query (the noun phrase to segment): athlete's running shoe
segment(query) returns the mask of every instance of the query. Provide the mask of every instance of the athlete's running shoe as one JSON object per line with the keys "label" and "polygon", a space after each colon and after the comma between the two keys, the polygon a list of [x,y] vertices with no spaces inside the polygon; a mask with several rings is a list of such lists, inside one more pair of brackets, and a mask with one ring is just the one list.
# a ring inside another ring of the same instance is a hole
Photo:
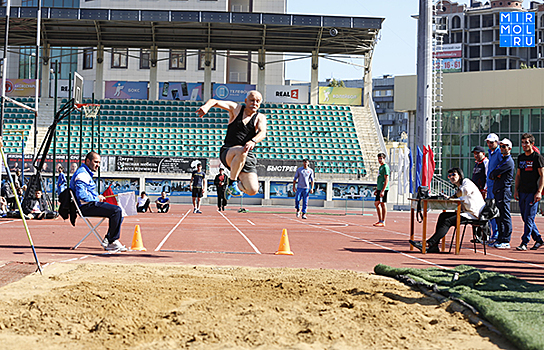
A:
{"label": "athlete's running shoe", "polygon": [[228,200],[234,196],[235,197],[241,196],[242,194],[237,185],[237,182],[234,182],[226,189],[225,194],[225,199]]}

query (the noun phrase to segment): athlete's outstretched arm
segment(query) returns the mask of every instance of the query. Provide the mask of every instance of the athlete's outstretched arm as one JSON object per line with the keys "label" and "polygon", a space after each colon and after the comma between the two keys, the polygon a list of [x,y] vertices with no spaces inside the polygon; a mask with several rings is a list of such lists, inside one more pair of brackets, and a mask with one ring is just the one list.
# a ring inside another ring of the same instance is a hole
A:
{"label": "athlete's outstretched arm", "polygon": [[229,111],[230,115],[232,113],[237,106],[238,108],[238,103],[231,101],[224,101],[212,99],[210,99],[196,111],[199,117],[203,117],[211,108],[216,107]]}

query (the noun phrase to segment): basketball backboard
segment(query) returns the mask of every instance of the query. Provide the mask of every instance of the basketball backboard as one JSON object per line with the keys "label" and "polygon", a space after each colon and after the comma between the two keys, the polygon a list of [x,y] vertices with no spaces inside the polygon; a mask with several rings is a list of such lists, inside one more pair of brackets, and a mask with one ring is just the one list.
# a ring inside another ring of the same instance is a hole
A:
{"label": "basketball backboard", "polygon": [[76,72],[74,72],[73,91],[73,95],[74,103],[75,105],[82,104],[83,102],[83,77],[79,74]]}

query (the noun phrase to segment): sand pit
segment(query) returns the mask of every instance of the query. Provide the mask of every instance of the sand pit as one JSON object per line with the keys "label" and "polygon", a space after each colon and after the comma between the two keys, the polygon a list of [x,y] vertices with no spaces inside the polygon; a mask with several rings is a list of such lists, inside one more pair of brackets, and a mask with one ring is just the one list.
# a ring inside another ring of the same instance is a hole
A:
{"label": "sand pit", "polygon": [[2,349],[180,349],[464,349],[515,349],[501,337],[483,327],[470,324],[461,314],[448,312],[448,303],[442,305],[396,281],[383,277],[349,271],[222,267],[142,265],[55,264],[45,268],[44,276],[32,275],[0,289],[0,342]]}

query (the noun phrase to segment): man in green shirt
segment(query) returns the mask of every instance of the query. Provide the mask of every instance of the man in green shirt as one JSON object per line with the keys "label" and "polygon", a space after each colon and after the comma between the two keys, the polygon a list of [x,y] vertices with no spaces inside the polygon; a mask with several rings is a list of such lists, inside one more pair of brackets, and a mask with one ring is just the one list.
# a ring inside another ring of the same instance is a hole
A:
{"label": "man in green shirt", "polygon": [[375,206],[377,211],[378,217],[378,222],[374,223],[373,226],[380,227],[385,227],[385,221],[387,210],[386,206],[387,200],[387,196],[389,188],[389,180],[390,170],[389,166],[385,163],[386,155],[383,153],[379,153],[377,157],[380,165],[378,178],[377,179],[377,189],[375,193],[376,196],[375,201]]}

